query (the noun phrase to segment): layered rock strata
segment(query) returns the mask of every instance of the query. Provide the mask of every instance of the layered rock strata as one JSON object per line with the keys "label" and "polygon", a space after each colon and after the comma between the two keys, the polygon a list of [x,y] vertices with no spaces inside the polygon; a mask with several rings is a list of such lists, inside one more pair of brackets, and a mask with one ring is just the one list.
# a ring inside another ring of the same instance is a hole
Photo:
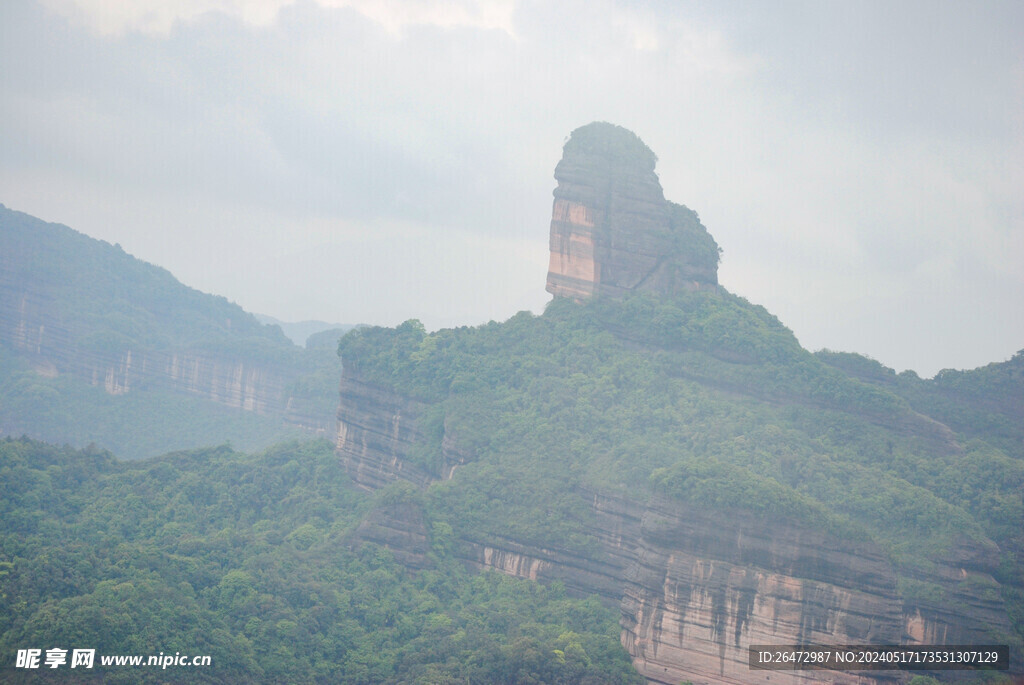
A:
{"label": "layered rock strata", "polygon": [[584,299],[594,296],[620,296],[635,289],[670,294],[684,289],[713,288],[717,285],[718,246],[691,209],[666,201],[654,167],[657,158],[635,134],[608,123],[594,123],[573,131],[554,174],[559,186],[555,189],[550,234],[550,259],[546,290],[557,297]]}
{"label": "layered rock strata", "polygon": [[365,489],[378,489],[398,480],[404,480],[419,486],[426,486],[432,479],[431,475],[410,461],[411,448],[423,437],[417,424],[424,407],[422,403],[398,396],[360,379],[351,372],[345,371],[341,382],[336,441],[336,451],[354,481]]}
{"label": "layered rock strata", "polygon": [[740,683],[769,680],[775,683],[857,682],[857,674],[805,671],[752,672],[748,665],[748,647],[753,644],[898,644],[901,640],[901,619],[894,574],[877,550],[869,546],[852,547],[822,533],[797,526],[772,526],[751,516],[714,514],[673,502],[655,501],[645,511],[633,562],[627,570],[621,606],[624,643],[638,670],[652,682],[672,684],[682,681]]}
{"label": "layered rock strata", "polygon": [[[903,575],[907,581],[925,584],[937,590],[904,601],[902,607],[904,642],[908,644],[991,644],[1001,642],[1000,634],[1004,635],[1009,632],[1005,608],[1000,595],[1000,585],[992,576],[999,563],[999,551],[995,544],[978,542],[963,538],[942,560],[936,560],[930,569],[906,570]],[[963,616],[970,616],[971,620],[965,621]]]}
{"label": "layered rock strata", "polygon": [[14,349],[28,354],[35,365],[50,376],[66,373],[81,378],[113,395],[121,395],[148,384],[159,383],[176,391],[203,397],[224,405],[262,414],[283,413],[286,402],[284,395],[285,375],[265,365],[249,360],[222,356],[202,351],[186,351],[174,352],[128,349],[123,351],[109,352],[85,348],[57,323],[47,322],[40,316],[34,317],[24,316],[19,318],[13,327],[0,338],[9,342]]}
{"label": "layered rock strata", "polygon": [[157,386],[180,393],[204,398],[226,406],[267,416],[282,416],[284,423],[333,439],[336,420],[330,408],[308,398],[288,395],[286,389],[299,373],[296,368],[234,354],[197,349],[174,350],[106,347],[83,338],[67,328],[53,313],[53,306],[40,294],[14,293],[6,286],[0,298],[0,343],[21,355],[43,376],[54,377],[65,374],[79,378],[113,395],[124,395],[140,389]]}

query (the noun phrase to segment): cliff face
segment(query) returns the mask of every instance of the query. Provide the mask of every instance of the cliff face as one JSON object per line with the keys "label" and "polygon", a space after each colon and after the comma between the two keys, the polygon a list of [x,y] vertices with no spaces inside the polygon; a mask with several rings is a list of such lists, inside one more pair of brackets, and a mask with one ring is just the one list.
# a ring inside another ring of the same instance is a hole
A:
{"label": "cliff face", "polygon": [[[653,682],[751,682],[747,648],[753,644],[895,644],[901,642],[902,628],[894,574],[876,549],[870,546],[852,547],[822,533],[795,526],[768,526],[764,521],[737,514],[725,516],[661,501],[649,507],[643,519],[634,563],[627,574],[622,602],[623,641],[639,670]],[[792,683],[813,681],[854,682],[855,674],[785,671],[769,673],[772,680]]]}
{"label": "cliff face", "polygon": [[170,351],[129,348],[125,350],[104,349],[83,339],[63,325],[60,319],[26,295],[21,296],[16,307],[7,309],[0,324],[0,342],[7,342],[13,349],[29,355],[35,367],[46,375],[71,374],[102,388],[110,395],[120,395],[155,382],[164,384],[177,391],[201,396],[227,406],[263,414],[283,413],[287,399],[283,395],[287,374],[269,365],[238,357],[195,350]]}
{"label": "cliff face", "polygon": [[[545,582],[561,581],[572,594],[595,595],[621,610],[622,641],[640,673],[652,683],[743,683],[882,682],[908,679],[892,672],[775,671],[753,672],[747,667],[750,644],[981,644],[992,629],[1010,630],[992,575],[997,561],[993,550],[965,544],[924,579],[956,601],[904,600],[898,591],[896,570],[875,545],[849,542],[803,525],[771,523],[751,514],[706,510],[656,496],[643,499],[573,488],[588,508],[579,518],[583,533],[597,542],[584,551],[529,544],[509,537],[491,536],[459,539],[453,548],[467,566]],[[451,478],[455,464],[446,462],[439,477],[407,461],[421,435],[421,420],[428,406],[378,387],[346,369],[342,383],[337,452],[352,477],[365,489],[378,489],[401,479],[422,487],[439,478]],[[422,512],[392,506],[371,516],[358,537],[382,544],[417,568],[423,566],[427,544]],[[447,454],[461,461],[471,457],[451,446]],[[970,575],[975,584],[961,582]]]}
{"label": "cliff face", "polygon": [[[914,597],[903,602],[901,613],[906,644],[993,644],[993,630],[1007,628],[1006,609],[1000,597],[999,584],[993,577],[999,564],[998,550],[993,543],[985,544],[962,539],[943,560],[938,560],[930,570],[919,570],[905,577],[909,582],[924,582],[941,589],[943,597],[928,596]],[[971,620],[963,620],[962,616],[970,616]]]}
{"label": "cliff face", "polygon": [[574,131],[555,170],[556,181],[550,236],[550,263],[546,289],[555,296],[582,299],[597,295],[618,296],[635,289],[669,294],[685,289],[716,287],[717,281],[718,247],[691,210],[666,200],[654,169],[656,157],[636,135],[612,124],[594,123]]}
{"label": "cliff face", "polygon": [[425,471],[409,462],[409,454],[415,444],[422,436],[417,423],[423,409],[422,403],[401,397],[363,381],[350,372],[344,372],[341,383],[336,450],[354,481],[365,489],[376,489],[398,480],[404,480],[420,486],[428,484],[432,479]]}

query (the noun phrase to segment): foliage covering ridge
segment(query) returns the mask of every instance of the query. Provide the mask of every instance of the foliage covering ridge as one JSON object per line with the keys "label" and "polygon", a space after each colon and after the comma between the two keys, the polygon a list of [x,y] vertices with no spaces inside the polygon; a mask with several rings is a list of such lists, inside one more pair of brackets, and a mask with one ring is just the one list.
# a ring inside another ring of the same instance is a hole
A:
{"label": "foliage covering ridge", "polygon": [[[436,406],[445,430],[472,445],[472,459],[445,488],[444,508],[454,521],[472,522],[456,532],[470,537],[515,532],[519,540],[571,548],[581,543],[561,521],[586,505],[572,490],[573,484],[630,493],[635,498],[653,490],[713,508],[748,510],[881,545],[900,569],[925,568],[963,544],[991,550],[996,539],[1011,568],[1015,557],[1009,541],[1024,525],[1024,464],[980,439],[960,440],[942,425],[915,410],[907,398],[887,386],[850,376],[800,347],[792,333],[761,307],[729,293],[697,291],[662,300],[642,293],[619,300],[552,301],[542,316],[520,313],[503,323],[429,333],[415,320],[393,329],[362,329],[343,338],[338,349],[346,367],[363,379]],[[440,472],[436,460],[419,465]],[[1002,579],[1015,585],[1012,572]]]}

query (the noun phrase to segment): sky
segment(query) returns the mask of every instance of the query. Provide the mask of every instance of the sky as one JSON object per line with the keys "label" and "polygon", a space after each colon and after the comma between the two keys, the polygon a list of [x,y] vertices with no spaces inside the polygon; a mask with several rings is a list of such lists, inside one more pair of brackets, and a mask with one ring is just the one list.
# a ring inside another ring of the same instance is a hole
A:
{"label": "sky", "polygon": [[430,329],[503,320],[520,310],[543,311],[554,169],[570,131],[592,121],[609,121],[633,130],[659,157],[657,170],[667,198],[695,210],[724,251],[719,276],[725,288],[771,310],[807,348],[852,351],[927,377],[944,368],[971,368],[1007,359],[1024,346],[1024,3],[979,1],[721,2],[297,0],[4,0],[0,5],[0,203],[107,241],[168,270],[189,286],[228,297],[250,311],[283,319],[393,325],[417,317]]}

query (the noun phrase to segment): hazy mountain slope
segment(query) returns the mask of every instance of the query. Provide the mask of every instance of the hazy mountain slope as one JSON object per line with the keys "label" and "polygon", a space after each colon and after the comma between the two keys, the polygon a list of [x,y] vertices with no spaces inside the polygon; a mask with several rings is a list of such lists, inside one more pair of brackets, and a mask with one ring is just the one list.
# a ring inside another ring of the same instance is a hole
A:
{"label": "hazy mountain slope", "polygon": [[[0,205],[0,309],[5,340],[13,339],[19,329],[26,342],[41,344],[44,348],[75,345],[90,352],[121,351],[133,347],[164,350],[196,346],[245,348],[270,354],[291,349],[292,345],[279,328],[262,324],[252,315],[222,297],[205,294],[182,284],[164,269],[134,258],[116,245],[93,239],[64,226],[45,222]],[[35,324],[50,326],[40,336]]]}
{"label": "hazy mountain slope", "polygon": [[320,335],[329,332],[335,332],[338,338],[356,325],[331,323],[317,320],[310,320],[295,322],[286,322],[267,315],[255,314],[256,319],[263,323],[278,326],[297,346],[307,346],[307,342],[311,337]]}
{"label": "hazy mountain slope", "polygon": [[823,351],[816,354],[823,361],[859,379],[882,386],[903,397],[915,408],[940,420],[965,437],[983,439],[1004,449],[1009,454],[1024,460],[1024,349],[1005,362],[995,362],[973,370],[943,370],[931,379],[922,379],[912,372],[899,374],[875,361],[858,354]]}
{"label": "hazy mountain slope", "polygon": [[334,384],[341,369],[335,356],[325,351],[307,352],[294,346],[276,326],[267,326],[225,298],[205,294],[181,284],[166,270],[136,259],[115,246],[0,206],[0,398],[0,434],[27,435],[81,446],[93,442],[128,457],[158,454],[170,450],[231,441],[242,448],[253,448],[308,430],[326,435],[333,431]]}

